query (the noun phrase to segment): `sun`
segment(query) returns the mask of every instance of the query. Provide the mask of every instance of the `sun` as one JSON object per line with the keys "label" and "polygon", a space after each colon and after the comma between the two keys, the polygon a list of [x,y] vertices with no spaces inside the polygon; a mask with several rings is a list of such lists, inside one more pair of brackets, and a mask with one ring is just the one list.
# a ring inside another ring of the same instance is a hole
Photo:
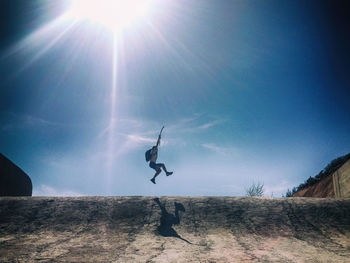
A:
{"label": "sun", "polygon": [[115,32],[118,32],[141,18],[145,18],[147,15],[151,4],[151,0],[72,0],[68,13],[72,18],[79,20],[88,20],[94,23],[100,24]]}

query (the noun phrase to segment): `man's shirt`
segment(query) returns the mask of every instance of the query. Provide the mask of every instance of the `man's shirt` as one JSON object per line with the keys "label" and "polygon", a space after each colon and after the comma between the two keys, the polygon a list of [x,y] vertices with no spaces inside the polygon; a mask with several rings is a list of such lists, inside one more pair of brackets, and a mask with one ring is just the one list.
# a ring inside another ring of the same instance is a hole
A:
{"label": "man's shirt", "polygon": [[154,162],[154,164],[157,160],[158,150],[157,146],[156,148],[152,148],[151,151],[151,157],[150,162]]}

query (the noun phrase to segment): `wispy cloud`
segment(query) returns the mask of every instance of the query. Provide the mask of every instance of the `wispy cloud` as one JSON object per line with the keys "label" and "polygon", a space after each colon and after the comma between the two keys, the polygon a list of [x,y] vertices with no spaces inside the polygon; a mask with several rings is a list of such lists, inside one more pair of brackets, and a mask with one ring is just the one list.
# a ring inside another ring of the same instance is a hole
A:
{"label": "wispy cloud", "polygon": [[203,147],[216,152],[223,152],[224,150],[223,148],[218,146],[214,144],[202,144],[202,148]]}
{"label": "wispy cloud", "polygon": [[150,137],[145,137],[141,135],[135,134],[129,134],[125,136],[127,137],[127,139],[132,142],[136,144],[155,143],[155,139]]}
{"label": "wispy cloud", "polygon": [[25,120],[25,124],[29,125],[30,126],[56,126],[59,124],[57,123],[46,120],[42,118],[37,117],[29,115],[24,115],[23,118]]}
{"label": "wispy cloud", "polygon": [[237,154],[237,149],[233,147],[227,147],[219,146],[213,143],[205,143],[200,145],[202,146],[202,147],[212,151],[216,153],[228,156],[228,155]]}
{"label": "wispy cloud", "polygon": [[[122,118],[111,120],[105,128],[101,130],[97,136],[98,139],[102,139],[106,136],[110,136],[110,133],[114,133],[115,136],[123,136],[130,142],[136,144],[155,143],[161,124],[137,119],[127,118]],[[171,123],[165,127],[164,133],[167,133],[167,138],[169,141],[174,140],[179,141],[182,133],[197,133],[211,128],[223,123],[227,120],[222,118],[207,117],[202,114],[196,113],[189,117],[179,119],[175,122]],[[164,141],[163,145],[168,143]]]}
{"label": "wispy cloud", "polygon": [[36,189],[35,187],[33,191],[33,196],[82,196],[85,195],[72,190],[62,189],[57,189],[53,187],[48,185],[42,184]]}
{"label": "wispy cloud", "polygon": [[169,132],[175,132],[180,133],[178,132],[192,133],[201,132],[205,130],[207,130],[215,126],[225,123],[227,120],[224,118],[219,118],[211,116],[206,116],[203,114],[194,114],[192,117],[180,119],[174,124],[168,126]]}
{"label": "wispy cloud", "polygon": [[140,134],[140,136],[145,136],[156,133],[157,131],[155,127],[156,127],[160,126],[154,123],[137,119],[127,118],[116,118],[109,121],[108,125],[106,125],[106,127],[101,130],[97,136],[97,138],[103,138],[104,136],[108,136],[111,132],[118,133],[122,133],[123,135],[128,134]]}
{"label": "wispy cloud", "polygon": [[194,114],[190,117],[188,117],[182,118],[177,121],[179,124],[183,124],[190,123],[199,119],[202,115],[203,114],[196,113]]}
{"label": "wispy cloud", "polygon": [[[107,126],[98,133],[96,139],[102,142],[109,139],[111,141],[116,145],[113,155],[124,153],[131,150],[152,145],[156,143],[161,124],[150,121],[130,118],[122,118],[120,119],[114,119],[109,122]],[[189,138],[188,133],[199,133],[209,129],[217,125],[224,123],[227,120],[223,118],[216,118],[212,116],[206,116],[196,113],[191,116],[187,116],[172,123],[166,126],[163,135],[162,142],[162,146],[179,145],[183,146],[188,144],[183,137],[183,133],[187,133],[186,138]],[[235,149],[233,148],[225,148],[217,146],[214,144],[203,144],[202,146],[208,149],[222,154],[229,155],[233,153]]]}
{"label": "wispy cloud", "polygon": [[62,124],[55,122],[50,121],[39,117],[27,114],[22,114],[11,112],[1,112],[2,120],[3,118],[3,123],[1,127],[2,130],[7,131],[23,128],[38,127],[46,127],[50,126],[53,127],[62,125]]}
{"label": "wispy cloud", "polygon": [[198,126],[197,129],[201,129],[204,130],[210,128],[219,124],[223,123],[225,121],[222,119],[216,119],[218,120],[211,121]]}

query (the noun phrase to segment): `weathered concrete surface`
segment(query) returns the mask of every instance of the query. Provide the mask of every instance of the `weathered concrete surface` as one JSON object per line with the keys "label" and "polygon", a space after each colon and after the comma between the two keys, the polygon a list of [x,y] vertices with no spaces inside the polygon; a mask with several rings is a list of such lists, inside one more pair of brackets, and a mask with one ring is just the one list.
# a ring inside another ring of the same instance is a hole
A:
{"label": "weathered concrete surface", "polygon": [[149,197],[77,197],[73,198],[29,197],[2,197],[0,201],[0,262],[178,262],[350,262],[350,199],[286,198],[273,199],[244,197],[163,197],[156,199]]}
{"label": "weathered concrete surface", "polygon": [[337,198],[342,198],[347,197],[345,198],[350,198],[350,160],[349,160],[343,165],[332,175],[334,188],[335,196]]}
{"label": "weathered concrete surface", "polygon": [[6,157],[0,153],[0,196],[32,196],[32,183],[30,177],[16,165]]}

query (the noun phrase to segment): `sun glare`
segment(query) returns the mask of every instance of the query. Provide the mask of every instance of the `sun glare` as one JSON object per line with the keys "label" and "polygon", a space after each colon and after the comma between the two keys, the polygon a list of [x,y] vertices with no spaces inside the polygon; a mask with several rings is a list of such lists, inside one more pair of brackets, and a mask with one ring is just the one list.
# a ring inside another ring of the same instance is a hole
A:
{"label": "sun glare", "polygon": [[116,32],[117,32],[128,26],[136,20],[142,18],[146,16],[150,7],[150,0],[72,0],[70,8],[68,12],[70,16],[78,20],[89,20],[92,22],[101,24],[106,27]]}

